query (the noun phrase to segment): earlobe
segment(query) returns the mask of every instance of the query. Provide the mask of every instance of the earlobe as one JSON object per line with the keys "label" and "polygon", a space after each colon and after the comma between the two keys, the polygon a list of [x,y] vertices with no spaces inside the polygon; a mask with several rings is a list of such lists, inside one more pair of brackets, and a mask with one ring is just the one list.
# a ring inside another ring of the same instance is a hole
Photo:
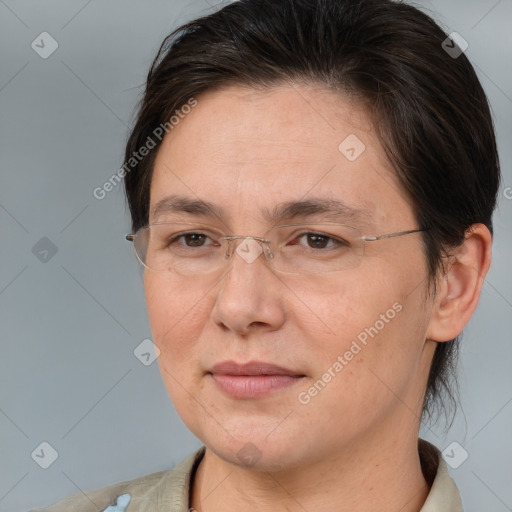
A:
{"label": "earlobe", "polygon": [[464,242],[454,251],[445,264],[446,268],[444,273],[439,279],[437,285],[437,291],[430,321],[427,332],[427,339],[440,342],[448,341],[457,337],[469,321],[477,306],[484,280],[490,266],[492,237],[488,228],[482,224],[474,224],[467,230]]}

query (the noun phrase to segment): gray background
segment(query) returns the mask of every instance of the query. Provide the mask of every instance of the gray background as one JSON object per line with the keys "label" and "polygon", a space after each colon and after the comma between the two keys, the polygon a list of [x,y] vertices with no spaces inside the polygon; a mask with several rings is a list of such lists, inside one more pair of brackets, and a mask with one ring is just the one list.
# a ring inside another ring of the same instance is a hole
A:
{"label": "gray background", "polygon": [[[21,511],[50,504],[79,490],[85,491],[171,467],[201,445],[179,420],[161,381],[156,363],[146,367],[133,355],[134,348],[151,335],[145,307],[140,269],[123,235],[129,231],[129,219],[120,185],[100,201],[91,194],[122,165],[123,147],[149,64],[163,38],[178,24],[214,9],[214,1],[126,0],[0,0],[0,162],[1,176],[0,199],[0,318],[1,340],[0,373],[0,511]],[[424,430],[424,436],[442,449],[455,441],[469,453],[467,460],[451,473],[460,488],[467,510],[512,511],[512,444],[510,439],[512,412],[511,329],[512,305],[512,198],[511,148],[512,132],[512,0],[438,0],[417,3],[432,11],[448,32],[457,31],[470,43],[466,53],[475,66],[493,106],[504,176],[495,223],[494,259],[477,312],[465,332],[461,360],[462,407],[447,434],[439,427]],[[48,59],[42,59],[31,47],[31,42],[43,31],[49,32],[60,46]],[[58,452],[58,457],[48,469],[42,469],[30,455],[45,440]],[[47,254],[45,263],[33,248],[43,236],[51,240],[58,252]]]}

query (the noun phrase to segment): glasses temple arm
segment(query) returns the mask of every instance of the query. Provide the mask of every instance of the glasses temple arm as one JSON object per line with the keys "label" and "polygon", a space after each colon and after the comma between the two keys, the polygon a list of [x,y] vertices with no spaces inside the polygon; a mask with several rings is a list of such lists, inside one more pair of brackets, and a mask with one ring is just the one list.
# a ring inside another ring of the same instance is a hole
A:
{"label": "glasses temple arm", "polygon": [[413,233],[426,231],[426,229],[418,229],[414,230],[411,230],[394,233],[381,235],[379,236],[369,236],[363,237],[363,240],[368,241],[376,241],[382,239],[391,238],[405,235]]}

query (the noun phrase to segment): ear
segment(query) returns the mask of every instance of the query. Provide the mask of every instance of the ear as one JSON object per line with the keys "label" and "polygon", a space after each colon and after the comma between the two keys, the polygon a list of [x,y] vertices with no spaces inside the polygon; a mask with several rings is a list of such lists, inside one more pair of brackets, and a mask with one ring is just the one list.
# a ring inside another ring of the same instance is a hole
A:
{"label": "ear", "polygon": [[466,231],[465,240],[449,258],[446,264],[445,273],[438,278],[435,301],[427,331],[427,339],[439,342],[448,341],[457,337],[469,321],[477,306],[483,284],[491,262],[491,253],[492,237],[488,228],[482,224],[474,224]]}

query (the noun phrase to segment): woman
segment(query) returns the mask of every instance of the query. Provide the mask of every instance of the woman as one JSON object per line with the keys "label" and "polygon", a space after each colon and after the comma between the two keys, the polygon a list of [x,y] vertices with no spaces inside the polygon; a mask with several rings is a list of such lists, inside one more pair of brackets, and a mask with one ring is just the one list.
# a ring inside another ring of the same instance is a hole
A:
{"label": "woman", "polygon": [[150,322],[163,380],[181,419],[205,445],[173,469],[70,498],[46,510],[53,511],[210,511],[281,510],[442,512],[463,510],[460,497],[437,447],[418,439],[420,422],[451,396],[450,379],[458,338],[474,312],[491,258],[492,218],[499,181],[499,166],[492,122],[486,98],[458,36],[448,37],[429,17],[409,5],[383,0],[242,0],[179,28],[164,41],[150,71],[136,123],[128,140],[123,175],[132,218],[131,240],[144,269],[144,285]]}

